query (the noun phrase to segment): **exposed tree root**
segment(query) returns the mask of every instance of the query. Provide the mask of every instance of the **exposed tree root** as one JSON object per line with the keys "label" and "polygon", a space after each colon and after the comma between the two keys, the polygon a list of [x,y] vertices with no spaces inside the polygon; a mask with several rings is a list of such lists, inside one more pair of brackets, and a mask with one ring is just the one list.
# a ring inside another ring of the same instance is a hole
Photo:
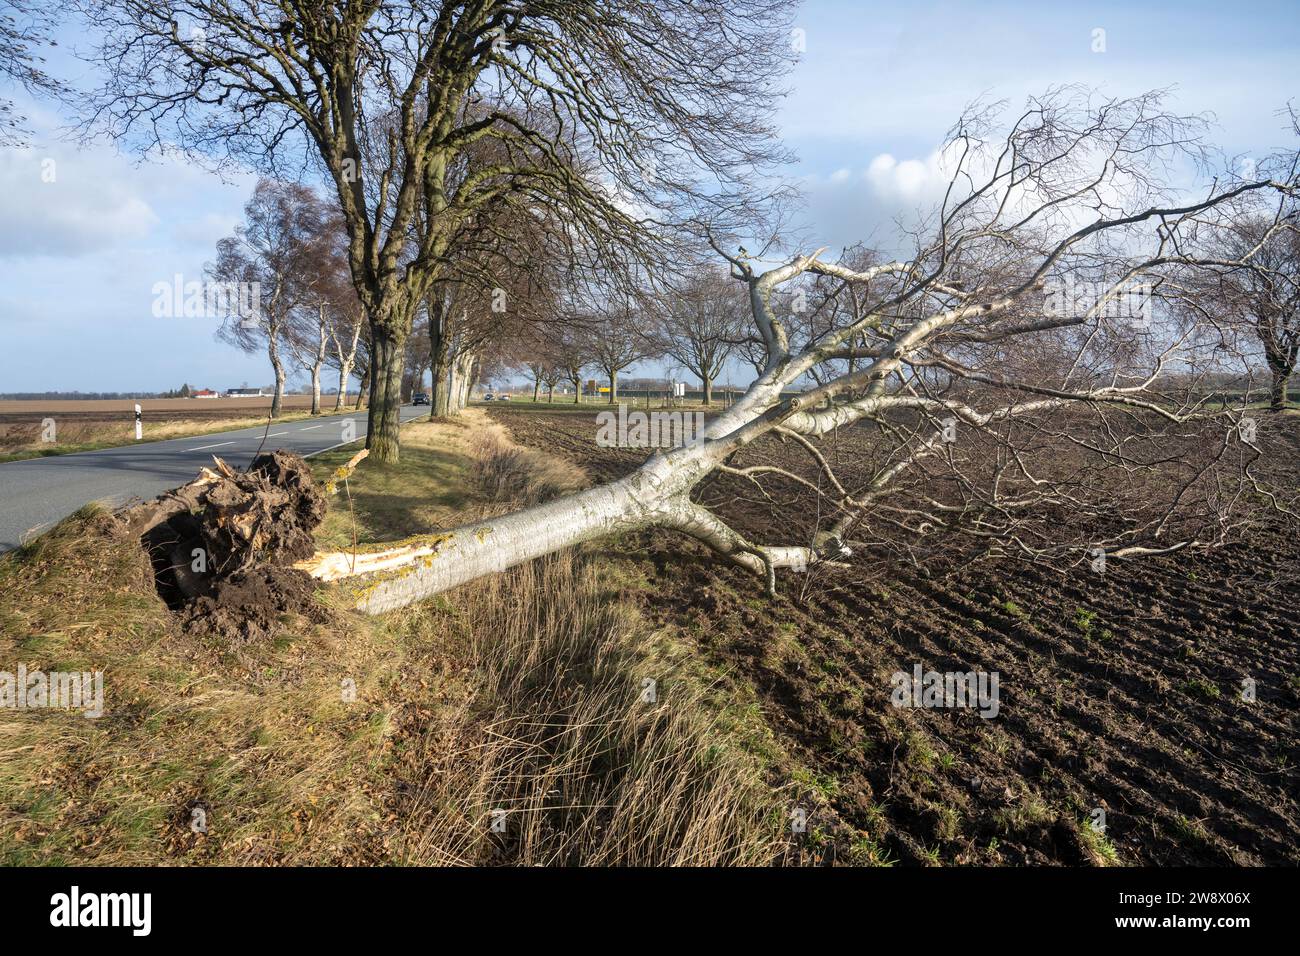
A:
{"label": "exposed tree root", "polygon": [[280,451],[259,455],[245,472],[237,472],[217,457],[212,468],[203,468],[198,478],[151,501],[123,509],[116,515],[131,535],[138,537],[153,563],[159,593],[173,609],[223,591],[222,584],[261,566],[284,568],[315,553],[313,532],[325,516],[326,503],[304,459],[291,453]]}

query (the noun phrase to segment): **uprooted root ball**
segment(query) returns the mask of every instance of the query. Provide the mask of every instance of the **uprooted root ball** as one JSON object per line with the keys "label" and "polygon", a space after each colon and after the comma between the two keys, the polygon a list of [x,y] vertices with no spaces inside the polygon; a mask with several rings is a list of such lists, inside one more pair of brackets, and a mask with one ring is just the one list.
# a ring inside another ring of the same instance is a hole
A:
{"label": "uprooted root ball", "polygon": [[173,610],[180,611],[186,629],[210,629],[217,637],[250,639],[272,633],[276,621],[291,612],[319,618],[312,579],[288,566],[315,553],[313,533],[326,514],[326,500],[314,482],[308,465],[299,455],[279,450],[258,456],[244,472],[237,472],[219,459],[195,480],[156,499],[119,513],[132,533],[138,535],[153,564],[159,593]]}

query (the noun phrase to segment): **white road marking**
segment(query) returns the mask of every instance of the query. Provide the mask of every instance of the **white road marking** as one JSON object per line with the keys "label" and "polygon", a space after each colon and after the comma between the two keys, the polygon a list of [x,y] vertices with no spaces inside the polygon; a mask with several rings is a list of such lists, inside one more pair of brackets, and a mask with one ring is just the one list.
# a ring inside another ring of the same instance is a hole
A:
{"label": "white road marking", "polygon": [[271,433],[266,437],[277,437],[285,435],[290,433],[287,430],[282,432],[275,433]]}
{"label": "white road marking", "polygon": [[[366,436],[364,434],[351,441],[340,442],[322,449],[312,452],[303,454],[303,458],[309,458],[343,446],[355,444],[364,441]],[[420,413],[416,413],[416,415],[409,419],[405,419],[402,423],[406,423],[421,417]]]}
{"label": "white road marking", "polygon": [[305,427],[301,429],[301,431],[317,429],[323,427],[322,425],[318,424],[319,425]]}
{"label": "white road marking", "polygon": [[201,450],[205,450],[213,448],[220,447],[235,443],[233,440],[231,441],[201,446],[195,448],[185,449],[189,452]]}
{"label": "white road marking", "polygon": [[340,442],[322,449],[312,452],[303,454],[302,457],[307,458],[315,456],[334,449],[348,445],[355,444],[360,441],[364,441],[364,437],[352,441]]}

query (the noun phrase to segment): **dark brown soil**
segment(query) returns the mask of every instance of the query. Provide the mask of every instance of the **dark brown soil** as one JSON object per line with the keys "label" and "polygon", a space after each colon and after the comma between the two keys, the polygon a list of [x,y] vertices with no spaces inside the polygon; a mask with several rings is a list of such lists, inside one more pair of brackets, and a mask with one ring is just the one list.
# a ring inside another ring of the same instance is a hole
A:
{"label": "dark brown soil", "polygon": [[316,486],[306,461],[292,453],[277,451],[258,456],[243,473],[226,470],[210,483],[190,485],[122,514],[126,522],[151,522],[141,539],[153,563],[159,593],[179,616],[185,629],[234,643],[271,637],[285,617],[294,613],[321,620],[322,609],[315,599],[315,581],[288,565],[311,556],[315,550],[313,532],[326,515],[326,500]]}
{"label": "dark brown soil", "polygon": [[287,624],[293,624],[300,616],[318,624],[328,620],[326,609],[316,601],[316,581],[305,573],[291,568],[255,567],[216,581],[209,594],[193,599],[178,611],[182,626],[188,632],[225,646],[271,638]]}
{"label": "dark brown soil", "polygon": [[[617,542],[603,556],[639,571],[652,587],[627,591],[654,621],[692,636],[710,665],[756,691],[761,712],[794,763],[777,769],[800,790],[824,858],[846,862],[1075,865],[1113,860],[1125,864],[1272,865],[1300,863],[1300,586],[1300,547],[1294,529],[1247,525],[1243,542],[1214,550],[1111,564],[1104,573],[1042,566],[1004,556],[942,569],[903,562],[895,550],[867,548],[855,553],[851,567],[780,578],[781,597],[771,602],[754,578],[669,535],[657,532]],[[569,457],[598,479],[626,473],[644,454],[596,447],[594,421],[585,416],[493,407],[518,442]],[[894,707],[890,677],[918,665],[938,671],[996,671],[1000,676],[1000,711],[990,720],[971,710]],[[724,484],[707,491],[726,518],[759,541],[789,541],[815,520],[815,507],[759,504]],[[1271,477],[1296,484],[1300,421],[1291,418],[1272,421]],[[1104,839],[1088,824],[1105,812]],[[1254,701],[1242,693],[1253,680]]]}

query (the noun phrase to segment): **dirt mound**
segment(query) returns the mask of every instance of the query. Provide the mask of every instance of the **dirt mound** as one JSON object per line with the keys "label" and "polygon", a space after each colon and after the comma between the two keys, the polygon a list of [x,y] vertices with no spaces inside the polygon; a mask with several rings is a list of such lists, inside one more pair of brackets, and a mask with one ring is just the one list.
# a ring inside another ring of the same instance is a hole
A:
{"label": "dirt mound", "polygon": [[145,504],[130,508],[118,515],[140,539],[153,564],[158,591],[171,608],[179,612],[186,630],[208,632],[233,641],[253,639],[271,634],[285,614],[295,613],[319,620],[323,612],[315,601],[313,579],[287,566],[315,553],[313,532],[325,517],[327,506],[306,462],[293,452],[277,451],[258,456],[244,472],[236,472],[219,458],[194,481]]}
{"label": "dirt mound", "polygon": [[315,601],[316,583],[309,575],[291,568],[275,567],[257,567],[236,573],[215,583],[209,594],[195,598],[184,606],[180,612],[183,627],[187,632],[212,638],[224,644],[233,644],[264,639],[273,636],[281,625],[300,615],[317,624],[329,619],[326,610]]}
{"label": "dirt mound", "polygon": [[316,487],[307,463],[294,453],[276,451],[258,456],[244,473],[228,473],[207,491],[198,529],[217,575],[229,574],[268,558],[282,565],[309,557],[315,550],[313,531],[325,517],[327,503]]}

